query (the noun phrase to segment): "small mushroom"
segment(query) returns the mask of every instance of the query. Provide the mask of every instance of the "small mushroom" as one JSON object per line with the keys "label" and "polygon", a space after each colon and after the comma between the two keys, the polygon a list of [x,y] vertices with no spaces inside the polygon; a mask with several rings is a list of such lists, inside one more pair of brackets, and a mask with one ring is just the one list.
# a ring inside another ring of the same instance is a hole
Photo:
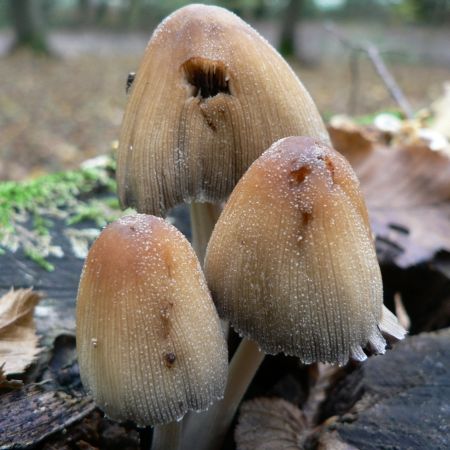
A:
{"label": "small mushroom", "polygon": [[[220,7],[195,4],[181,8],[164,20],[152,35],[130,91],[119,140],[117,176],[119,197],[123,206],[133,206],[140,212],[163,216],[168,209],[184,202],[206,202],[219,203],[227,197],[250,164],[277,139],[294,134],[309,135],[328,142],[328,135],[321,118],[310,96],[289,66],[276,51],[251,27],[234,14]],[[194,222],[204,220],[198,207],[192,216]],[[205,222],[213,222],[208,228],[213,228],[215,217],[207,212]],[[207,229],[207,237],[199,237],[200,241],[207,242],[209,234]],[[193,235],[197,236],[197,228],[193,226]],[[205,250],[199,250],[200,261]]]}
{"label": "small mushroom", "polygon": [[[225,395],[214,411],[216,424],[213,436],[224,436],[242,396],[266,353],[283,353],[296,356],[304,363],[325,362],[343,365],[351,358],[360,361],[366,360],[365,347],[376,353],[384,353],[386,345],[382,332],[401,340],[406,333],[396,319],[383,305],[382,282],[365,205],[356,176],[347,161],[337,152],[315,139],[304,137],[290,137],[279,141],[254,162],[233,191],[217,223],[208,246],[205,261],[205,274],[220,316],[226,319],[245,339],[232,360]],[[215,448],[217,441],[202,448]]]}
{"label": "small mushroom", "polygon": [[356,176],[345,158],[324,144],[307,137],[291,137],[278,141],[254,163],[237,185],[217,223],[209,244],[205,264],[205,273],[220,315],[227,318],[238,332],[256,341],[266,353],[282,353],[298,356],[304,363],[323,362],[345,364],[349,358],[364,360],[366,356],[362,349],[368,344],[376,353],[384,353],[385,343],[380,331],[384,327],[382,283],[366,208]]}
{"label": "small mushroom", "polygon": [[223,395],[227,369],[227,350],[220,323],[197,259],[190,245],[180,232],[160,218],[139,214],[125,217],[109,225],[93,245],[86,260],[80,283],[77,302],[77,347],[81,378],[84,386],[92,394],[97,405],[111,418],[118,421],[132,420],[140,426],[153,426],[175,422],[175,425],[156,427],[153,448],[176,448],[179,431],[178,421],[190,410],[204,410]]}

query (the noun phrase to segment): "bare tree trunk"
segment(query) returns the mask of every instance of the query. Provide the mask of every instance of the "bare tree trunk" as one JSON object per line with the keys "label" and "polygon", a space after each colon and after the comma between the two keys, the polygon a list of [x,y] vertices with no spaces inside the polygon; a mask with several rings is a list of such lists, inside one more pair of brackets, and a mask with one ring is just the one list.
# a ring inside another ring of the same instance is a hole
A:
{"label": "bare tree trunk", "polygon": [[22,47],[29,48],[38,53],[43,53],[47,54],[50,52],[42,16],[42,4],[40,0],[9,0],[10,13],[15,32],[15,40],[13,44],[12,51]]}
{"label": "bare tree trunk", "polygon": [[301,51],[296,42],[296,30],[304,1],[302,0],[289,0],[285,9],[281,25],[281,30],[279,42],[279,50],[282,55],[287,56],[296,56],[300,59],[302,59]]}
{"label": "bare tree trunk", "polygon": [[85,26],[89,24],[91,20],[91,5],[89,0],[78,0],[78,20],[81,25]]}
{"label": "bare tree trunk", "polygon": [[124,12],[123,21],[124,25],[131,30],[133,30],[137,28],[139,24],[140,20],[142,1],[140,0],[128,0],[128,6]]}

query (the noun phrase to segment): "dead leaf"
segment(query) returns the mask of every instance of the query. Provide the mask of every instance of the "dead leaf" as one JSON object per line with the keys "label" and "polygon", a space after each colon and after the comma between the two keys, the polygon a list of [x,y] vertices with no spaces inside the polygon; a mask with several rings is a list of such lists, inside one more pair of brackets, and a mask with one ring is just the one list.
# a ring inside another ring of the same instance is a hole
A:
{"label": "dead leaf", "polygon": [[282,399],[276,398],[258,398],[243,403],[240,409],[239,422],[235,431],[235,438],[238,450],[278,450],[282,448],[286,450],[298,450],[303,448],[303,442],[306,436],[306,424],[305,419],[301,411],[294,405]]}
{"label": "dead leaf", "polygon": [[7,379],[5,374],[4,371],[4,363],[0,368],[0,391],[5,390],[15,389],[19,389],[23,387],[23,383],[21,380]]}
{"label": "dead leaf", "polygon": [[354,168],[361,182],[362,189],[366,199],[373,228],[377,241],[377,246],[381,252],[381,259],[395,262],[398,267],[405,268],[429,261],[440,251],[450,252],[450,159],[445,153],[432,151],[424,146],[393,148],[375,146],[361,159],[353,158],[353,154],[342,151]]}
{"label": "dead leaf", "polygon": [[353,121],[349,116],[338,115],[332,117],[328,126],[328,130],[335,149],[341,152],[352,152],[354,158],[358,157],[359,158],[363,157],[367,151],[371,150],[376,143],[380,141],[382,134],[370,128],[360,126]]}
{"label": "dead leaf", "polygon": [[317,446],[317,450],[358,450],[357,448],[349,444],[342,441],[337,433],[333,431],[322,434],[320,437]]}
{"label": "dead leaf", "polygon": [[40,294],[35,292],[30,289],[20,289],[15,291],[11,290],[0,299],[0,365],[2,365],[5,375],[21,373],[32,363],[40,351],[33,317],[34,308],[41,298]]}

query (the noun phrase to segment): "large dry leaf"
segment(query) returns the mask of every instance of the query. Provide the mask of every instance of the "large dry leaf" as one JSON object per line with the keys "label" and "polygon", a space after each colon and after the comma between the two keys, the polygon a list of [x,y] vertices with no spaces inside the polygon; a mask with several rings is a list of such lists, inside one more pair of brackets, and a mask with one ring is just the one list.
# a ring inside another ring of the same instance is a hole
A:
{"label": "large dry leaf", "polygon": [[22,373],[34,360],[39,352],[38,343],[33,317],[34,308],[42,296],[30,289],[20,289],[16,291],[12,290],[0,298],[0,365],[3,369],[5,375],[11,374]]}
{"label": "large dry leaf", "polygon": [[358,146],[359,139],[355,137],[356,131],[348,132],[346,141],[342,136],[346,134],[345,130],[329,130],[335,146],[351,163],[360,180],[365,195],[374,232],[376,236],[379,255],[384,262],[393,262],[400,267],[405,268],[430,260],[440,251],[450,252],[450,158],[446,153],[433,151],[425,145],[399,145],[392,147],[378,144]]}
{"label": "large dry leaf", "polygon": [[235,438],[238,450],[299,450],[303,448],[303,442],[305,438],[306,423],[302,412],[294,405],[280,398],[260,398],[244,402],[240,409],[239,422],[235,431]]}

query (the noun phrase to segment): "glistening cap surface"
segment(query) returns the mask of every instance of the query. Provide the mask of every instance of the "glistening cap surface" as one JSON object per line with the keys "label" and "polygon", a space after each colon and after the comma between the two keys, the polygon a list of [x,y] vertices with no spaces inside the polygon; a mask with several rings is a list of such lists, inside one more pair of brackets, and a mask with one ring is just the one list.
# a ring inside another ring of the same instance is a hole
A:
{"label": "glistening cap surface", "polygon": [[305,364],[317,361],[345,364],[350,357],[360,361],[366,358],[363,348],[368,344],[375,352],[384,353],[386,343],[379,329],[401,339],[404,334],[396,319],[383,305],[381,276],[374,248],[366,209],[355,174],[346,160],[334,150],[311,138],[291,137],[279,141],[254,162],[235,188],[218,221],[208,246],[205,262],[205,273],[220,315],[230,320],[233,327],[245,336],[257,341],[266,353],[282,352],[299,357]]}
{"label": "glistening cap surface", "polygon": [[132,420],[142,426],[171,422],[180,418],[189,410],[203,410],[223,395],[227,368],[227,351],[220,323],[195,254],[186,239],[172,226],[155,216],[135,215],[123,218],[107,227],[93,245],[87,258],[80,283],[77,302],[77,351],[83,385],[91,392],[96,402],[108,416],[119,421]]}
{"label": "glistening cap surface", "polygon": [[324,124],[311,98],[291,69],[276,51],[251,27],[231,12],[215,6],[189,5],[175,12],[159,25],[152,36],[132,86],[124,117],[119,141],[117,178],[121,203],[125,206],[134,206],[139,212],[161,215],[176,204],[193,200],[217,202],[227,197],[250,164],[277,139],[294,134],[306,135],[327,141],[328,137]]}

